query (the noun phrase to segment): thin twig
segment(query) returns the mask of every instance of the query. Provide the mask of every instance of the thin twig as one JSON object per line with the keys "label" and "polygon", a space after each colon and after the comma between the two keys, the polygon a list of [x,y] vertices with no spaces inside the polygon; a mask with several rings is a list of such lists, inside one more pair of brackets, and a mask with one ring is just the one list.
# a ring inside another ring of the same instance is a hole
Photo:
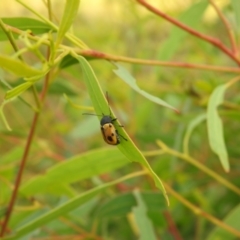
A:
{"label": "thin twig", "polygon": [[210,71],[224,72],[233,73],[240,73],[240,68],[236,67],[235,67],[213,66],[201,64],[193,64],[181,62],[172,62],[160,61],[145,59],[140,59],[122,56],[108,54],[94,50],[82,50],[76,49],[75,52],[81,55],[89,57],[93,57],[97,59],[103,59],[110,60],[118,62],[125,62],[130,63],[147,65],[156,66],[172,67],[177,68],[199,69]]}
{"label": "thin twig", "polygon": [[236,236],[240,237],[240,231],[228,225],[222,221],[204,211],[190,202],[175,191],[173,191],[175,190],[168,185],[169,184],[164,183],[164,185],[168,193],[169,193],[182,203],[183,205],[192,210],[193,213],[199,216],[201,216],[211,222],[215,225],[222,228]]}
{"label": "thin twig", "polygon": [[210,3],[213,7],[217,13],[219,17],[223,23],[226,29],[227,33],[228,34],[232,49],[232,51],[237,57],[237,54],[238,52],[236,43],[234,35],[231,27],[228,21],[222,13],[218,7],[215,3],[214,0],[209,0]]}
{"label": "thin twig", "polygon": [[39,115],[39,114],[37,111],[34,116],[32,124],[27,140],[23,155],[22,159],[20,163],[19,171],[18,171],[12,195],[9,203],[7,209],[4,220],[2,224],[1,232],[0,233],[0,237],[3,237],[5,232],[7,228],[7,225],[9,220],[16,200],[19,187],[21,182],[23,171],[25,167],[26,162],[29,152],[32,141],[36,127],[37,122]]}
{"label": "thin twig", "polygon": [[193,35],[207,42],[216,47],[226,54],[227,55],[239,65],[240,65],[240,61],[232,52],[232,51],[227,48],[220,40],[212,37],[210,37],[197,31],[182,23],[166,14],[159,10],[154,7],[143,0],[137,0],[137,2],[152,12],[170,22],[176,26]]}

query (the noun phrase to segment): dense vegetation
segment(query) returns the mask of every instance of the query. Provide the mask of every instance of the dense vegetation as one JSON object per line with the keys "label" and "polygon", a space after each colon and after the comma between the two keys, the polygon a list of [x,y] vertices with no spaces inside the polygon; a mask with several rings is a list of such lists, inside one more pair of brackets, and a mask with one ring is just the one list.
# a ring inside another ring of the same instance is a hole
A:
{"label": "dense vegetation", "polygon": [[[188,1],[151,1],[135,0],[94,2],[73,0],[41,3],[40,6],[28,4],[18,0],[14,4],[20,8],[18,14],[0,19],[1,52],[0,57],[0,97],[1,103],[0,150],[0,236],[4,239],[115,239],[137,239],[146,240],[158,239],[193,240],[236,239],[240,237],[240,209],[239,205],[240,185],[239,171],[240,111],[239,85],[240,61],[239,53],[240,1],[233,0],[219,6],[215,0]],[[112,123],[119,135],[120,144],[111,146],[103,140],[99,122],[104,114],[118,119]],[[83,115],[83,113],[97,114],[99,116]]]}

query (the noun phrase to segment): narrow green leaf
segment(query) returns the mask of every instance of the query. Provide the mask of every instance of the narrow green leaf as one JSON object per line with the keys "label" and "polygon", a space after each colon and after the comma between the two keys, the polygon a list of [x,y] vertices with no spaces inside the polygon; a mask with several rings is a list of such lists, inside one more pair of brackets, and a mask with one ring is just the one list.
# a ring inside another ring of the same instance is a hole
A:
{"label": "narrow green leaf", "polygon": [[177,112],[179,112],[178,110],[161,99],[150,94],[139,88],[136,82],[136,78],[135,80],[133,77],[124,67],[117,63],[112,63],[119,69],[113,70],[114,73],[126,83],[133,89],[140,94],[151,101],[163,106],[171,109]]}
{"label": "narrow green leaf", "polygon": [[[173,55],[178,51],[178,49],[182,47],[183,40],[187,37],[192,37],[187,32],[175,26],[173,26],[168,36],[165,41],[161,41],[161,47],[159,48],[158,59],[167,61],[168,60],[172,59]],[[190,6],[181,16],[179,20],[180,22],[185,24],[191,27],[196,29],[201,24],[202,18],[205,12],[205,11],[209,4],[209,1],[203,0],[202,1],[198,1],[195,5],[194,3],[189,5]]]}
{"label": "narrow green leaf", "polygon": [[12,149],[7,152],[8,153],[2,154],[0,164],[0,166],[6,165],[12,163],[16,161],[20,161],[19,160],[23,154],[23,147],[21,146],[16,146],[12,148],[10,148]]}
{"label": "narrow green leaf", "polygon": [[[91,97],[92,103],[96,113],[100,121],[102,114],[106,115],[111,114],[113,118],[116,118],[115,114],[111,111],[109,107],[108,103],[102,91],[98,81],[91,67],[87,61],[83,57],[76,55],[76,59],[78,59],[82,69],[85,82],[87,86],[90,97]],[[127,134],[124,128],[120,127],[121,125],[117,119],[115,127],[118,131],[120,135],[127,139],[127,141],[123,140],[117,146],[122,153],[131,161],[136,161],[143,165],[149,172],[149,173],[153,178],[157,187],[162,191],[165,198],[168,204],[169,204],[167,195],[164,187],[160,179],[153,170],[143,155],[130,138]],[[109,114],[109,109],[111,112]]]}
{"label": "narrow green leaf", "polygon": [[236,27],[235,30],[238,31],[238,35],[240,33],[240,29],[239,31],[240,25],[240,1],[238,0],[231,0],[232,10],[233,11],[236,23]]}
{"label": "narrow green leaf", "polygon": [[[125,157],[118,149],[114,148],[106,148],[87,152],[73,157],[48,169],[46,173],[43,175],[38,176],[23,184],[20,190],[21,193],[27,196],[42,192],[46,192],[53,193],[53,191],[56,187],[60,186],[61,187],[64,182],[65,185],[71,183],[81,180],[85,179],[120,168],[129,163],[129,162]],[[61,181],[58,180],[61,179]]]}
{"label": "narrow green leaf", "polygon": [[[224,223],[234,228],[239,231],[240,231],[240,205],[237,205],[234,209],[229,212],[228,214],[223,220]],[[237,239],[236,236],[220,227],[216,227],[209,235],[207,238],[207,240],[217,240],[224,239],[231,240],[235,240]]]}
{"label": "narrow green leaf", "polygon": [[59,68],[62,69],[66,68],[70,66],[78,63],[78,60],[71,55],[69,54],[65,56],[62,60],[59,65]]}
{"label": "narrow green leaf", "polygon": [[[27,30],[31,30],[31,32],[35,35],[42,34],[50,31],[51,30],[50,26],[38,20],[30,18],[19,17],[16,17],[12,18],[2,18],[2,21],[6,24],[13,27],[17,28],[24,31]],[[2,29],[0,29],[0,41],[4,41],[9,39],[7,37],[6,35]],[[18,35],[13,33],[14,37],[18,37]]]}
{"label": "narrow green leaf", "polygon": [[226,85],[220,85],[215,89],[211,95],[208,103],[207,112],[207,125],[208,135],[210,146],[213,152],[215,152],[218,156],[225,171],[229,171],[229,166],[228,155],[224,139],[223,129],[223,125],[221,120],[218,114],[217,108],[223,101],[224,94],[226,89]]}
{"label": "narrow green leaf", "polygon": [[64,37],[66,32],[68,31],[72,24],[77,14],[78,9],[80,1],[81,0],[66,0],[65,3],[64,11],[59,28],[57,39],[57,43],[60,43]]}
{"label": "narrow green leaf", "polygon": [[51,210],[39,217],[23,226],[19,228],[14,229],[14,235],[6,238],[6,240],[12,240],[19,239],[19,237],[23,236],[36,229],[47,224],[49,222],[77,208],[91,199],[95,196],[100,193],[107,188],[124,181],[143,174],[143,172],[140,173],[142,174],[130,174],[111,182],[103,184],[104,185],[99,186],[87,191],[59,206]]}
{"label": "narrow green leaf", "polygon": [[3,102],[0,107],[0,118],[2,119],[3,123],[8,131],[11,131],[12,130],[9,124],[8,123],[8,122],[3,111],[4,105],[5,105],[7,101],[3,101]]}
{"label": "narrow green leaf", "polygon": [[192,133],[195,128],[202,122],[206,119],[206,114],[203,114],[199,115],[190,122],[190,124],[189,124],[185,134],[183,143],[184,153],[189,154],[188,147],[189,140]]}
{"label": "narrow green leaf", "polygon": [[26,82],[8,91],[7,92],[5,96],[6,101],[7,100],[18,96],[25,91],[31,86],[34,84],[31,82]]}
{"label": "narrow green leaf", "polygon": [[34,84],[30,82],[26,82],[24,83],[23,83],[10,90],[7,91],[5,95],[5,100],[7,100],[18,96],[25,91],[31,86]]}
{"label": "narrow green leaf", "polygon": [[1,67],[13,73],[18,76],[23,77],[32,77],[38,75],[40,75],[42,72],[38,70],[33,68],[19,60],[6,56],[0,54],[0,67]]}
{"label": "narrow green leaf", "polygon": [[[98,218],[107,218],[114,217],[125,216],[132,211],[132,208],[137,205],[136,199],[132,193],[124,193],[126,194],[121,194],[109,200],[100,207],[97,213]],[[166,207],[163,196],[161,193],[153,192],[141,192],[141,196],[144,201],[145,205],[147,206],[148,212],[153,212],[166,210],[167,207]]]}
{"label": "narrow green leaf", "polygon": [[157,238],[155,234],[153,225],[151,221],[149,219],[147,215],[147,208],[143,199],[139,191],[134,191],[134,193],[133,193],[137,202],[137,206],[132,208],[134,209],[132,210],[135,218],[134,218],[139,231],[139,240],[147,240],[145,239],[152,240],[156,240]]}

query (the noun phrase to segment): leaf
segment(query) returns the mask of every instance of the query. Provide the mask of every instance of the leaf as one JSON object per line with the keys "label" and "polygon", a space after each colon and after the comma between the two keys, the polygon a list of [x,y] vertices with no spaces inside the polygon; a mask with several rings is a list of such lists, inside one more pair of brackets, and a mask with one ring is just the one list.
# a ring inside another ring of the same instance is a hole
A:
{"label": "leaf", "polygon": [[[72,65],[74,65],[78,63],[78,60],[70,54],[69,54],[65,56],[62,60],[59,65],[59,68],[63,69],[68,67]],[[99,59],[93,56],[87,56],[84,58],[90,61],[90,60]]]}
{"label": "leaf", "polygon": [[[117,196],[109,200],[100,207],[97,213],[97,217],[100,218],[109,218],[114,217],[125,216],[132,211],[132,208],[137,205],[136,199],[132,193],[126,193],[124,194],[120,194]],[[166,210],[166,206],[164,203],[164,198],[162,198],[162,194],[161,193],[151,192],[141,192],[141,196],[145,203],[149,212],[153,212]]]}
{"label": "leaf", "polygon": [[28,89],[28,88],[32,86],[34,84],[31,82],[26,82],[8,91],[7,92],[5,96],[6,101],[7,100],[18,96]]}
{"label": "leaf", "polygon": [[[240,231],[240,205],[237,205],[223,220],[224,223],[234,228],[239,231]],[[215,227],[215,229],[211,232],[207,238],[207,240],[217,240],[221,239],[234,240],[236,239],[236,236],[220,227]]]}
{"label": "leaf", "polygon": [[225,171],[229,172],[229,166],[228,155],[224,139],[223,129],[223,125],[221,120],[218,114],[217,108],[223,101],[224,94],[226,89],[226,85],[220,85],[215,89],[211,95],[208,103],[207,112],[207,127],[208,135],[210,146],[213,152],[215,152],[218,156]]}
{"label": "leaf", "polygon": [[[16,17],[14,18],[2,18],[2,21],[6,24],[13,27],[17,28],[24,31],[29,30],[35,35],[42,34],[50,31],[51,30],[50,26],[38,20],[30,18]],[[0,41],[4,41],[9,39],[8,38],[5,33],[1,28],[0,31]],[[17,34],[13,34],[14,37],[18,37],[18,35]]]}
{"label": "leaf", "polygon": [[78,195],[77,197],[73,198],[65,203],[51,210],[39,217],[22,226],[19,228],[16,227],[14,230],[14,235],[9,237],[5,239],[7,240],[14,240],[29,233],[40,227],[45,225],[49,222],[79,207],[109,187],[137,176],[136,174],[130,174],[111,182],[103,184],[90,190],[86,191],[82,194]]}
{"label": "leaf", "polygon": [[[100,121],[102,114],[109,114],[109,106],[107,101],[101,89],[97,79],[91,67],[87,61],[83,57],[76,55],[76,59],[78,59],[82,69],[85,82],[87,86],[89,94],[91,98],[93,106],[95,110],[96,114],[100,115],[98,117]],[[160,179],[153,170],[143,155],[130,138],[127,134],[123,127],[119,127],[121,125],[117,119],[115,126],[118,131],[120,135],[127,139],[127,141],[123,140],[117,146],[122,153],[131,161],[135,161],[143,165],[147,169],[149,173],[153,178],[157,187],[162,191],[165,198],[168,204],[169,204],[168,198],[164,187]],[[111,110],[111,115],[116,118],[113,112]]]}
{"label": "leaf", "polygon": [[193,131],[200,123],[206,119],[206,114],[202,114],[200,115],[199,115],[191,121],[189,125],[188,126],[186,133],[184,137],[183,146],[184,144],[184,153],[189,154],[188,145],[190,137]]}
{"label": "leaf", "polygon": [[[170,33],[165,42],[161,42],[161,46],[158,52],[158,59],[163,60],[170,60],[175,53],[176,53],[178,49],[182,47],[182,44],[185,37],[191,37],[191,35],[185,31],[175,26],[173,26]],[[196,27],[200,25],[203,15],[205,11],[208,6],[208,1],[204,0],[205,1],[200,1],[195,4],[189,6],[191,7],[185,11],[180,18],[179,21],[191,27],[196,29]]]}
{"label": "leaf", "polygon": [[145,239],[152,240],[156,240],[157,238],[155,234],[153,225],[148,216],[147,215],[147,208],[143,199],[142,196],[139,191],[134,191],[134,196],[137,202],[137,206],[132,208],[134,209],[132,211],[134,215],[134,219],[138,227],[139,235],[139,240],[147,240]]}
{"label": "leaf", "polygon": [[62,40],[64,37],[66,32],[68,31],[72,24],[77,14],[78,9],[80,1],[81,0],[66,0],[65,3],[64,11],[63,16],[61,20],[58,33],[56,42],[59,44]]}
{"label": "leaf", "polygon": [[14,146],[16,147],[12,147],[7,153],[3,154],[2,154],[0,163],[1,169],[4,164],[6,165],[9,164],[14,163],[14,162],[19,160],[23,154],[23,147],[21,146]]}
{"label": "leaf", "polygon": [[177,112],[179,112],[178,110],[161,99],[150,94],[139,88],[137,84],[135,79],[132,76],[124,67],[117,63],[112,63],[118,68],[117,70],[113,70],[114,73],[126,83],[133,89],[140,94],[151,101],[158,104],[171,109]]}
{"label": "leaf", "polygon": [[66,68],[70,66],[78,63],[78,60],[71,55],[69,54],[65,56],[62,60],[59,65],[59,68],[62,69]]}
{"label": "leaf", "polygon": [[61,187],[63,183],[68,184],[95,176],[104,173],[109,172],[124,166],[130,162],[122,154],[118,149],[113,149],[106,148],[98,150],[90,151],[85,153],[77,155],[71,158],[48,169],[46,173],[43,175],[38,176],[23,184],[19,191],[27,196],[42,192],[47,192],[52,193],[55,188],[59,186]]}
{"label": "leaf", "polygon": [[[238,31],[238,35],[240,31],[239,29],[240,25],[240,4],[239,0],[231,0],[232,9],[231,10],[233,11],[236,23],[236,26],[234,30]],[[234,27],[234,24],[233,25]]]}
{"label": "leaf", "polygon": [[0,54],[0,67],[4,68],[4,69],[13,73],[18,76],[23,77],[34,77],[32,76],[40,75],[42,72],[38,70],[33,68],[19,60],[6,56]]}
{"label": "leaf", "polygon": [[5,100],[5,102],[4,100],[0,106],[0,118],[2,119],[3,123],[8,131],[12,131],[12,130],[7,120],[3,111],[3,109],[5,105],[8,101]]}

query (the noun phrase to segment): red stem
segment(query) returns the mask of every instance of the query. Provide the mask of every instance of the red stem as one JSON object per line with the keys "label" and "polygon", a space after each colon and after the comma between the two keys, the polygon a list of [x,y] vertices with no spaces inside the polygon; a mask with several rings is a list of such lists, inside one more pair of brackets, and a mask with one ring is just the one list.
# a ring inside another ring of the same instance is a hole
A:
{"label": "red stem", "polygon": [[[40,113],[41,112],[35,112],[34,116],[29,134],[27,140],[22,159],[20,163],[19,171],[18,171],[12,195],[6,212],[4,221],[3,221],[1,230],[0,235],[0,237],[3,237],[7,227],[15,202],[17,198],[17,195],[18,191],[21,181],[23,173],[26,163],[30,149],[31,145],[33,139],[37,124]],[[40,96],[42,104],[43,104],[48,88],[48,85],[50,73],[48,73],[45,78],[45,81],[43,89]],[[48,51],[48,55],[49,57],[49,53]]]}
{"label": "red stem", "polygon": [[164,211],[163,213],[167,222],[169,231],[171,233],[175,240],[181,240],[183,239],[180,234],[177,228],[175,223],[172,218],[171,213],[170,215],[169,211]]}
{"label": "red stem", "polygon": [[137,0],[137,2],[152,12],[161,17],[165,19],[173,24],[178,27],[199,38],[202,39],[216,47],[222,51],[227,55],[239,65],[240,65],[240,60],[236,57],[232,51],[227,48],[220,40],[203,34],[191,28],[184,24],[169,16],[157,9],[143,0]]}
{"label": "red stem", "polygon": [[39,116],[39,113],[35,113],[31,128],[29,134],[24,152],[20,165],[19,169],[15,182],[14,188],[6,213],[5,218],[3,222],[0,234],[0,237],[3,237],[9,220],[12,212],[17,195],[18,191],[21,181],[22,175],[25,165],[29,152],[29,151],[34,134],[36,128],[36,124]]}

